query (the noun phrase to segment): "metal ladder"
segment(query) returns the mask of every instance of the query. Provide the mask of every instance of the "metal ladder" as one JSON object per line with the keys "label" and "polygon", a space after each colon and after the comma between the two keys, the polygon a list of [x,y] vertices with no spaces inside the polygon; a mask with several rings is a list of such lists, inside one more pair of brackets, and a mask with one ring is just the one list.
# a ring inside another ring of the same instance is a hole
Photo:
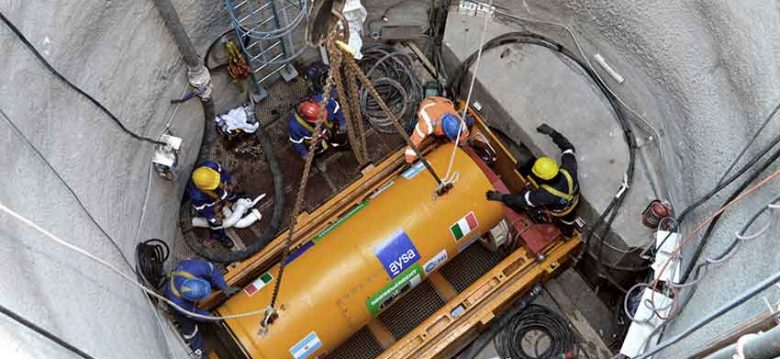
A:
{"label": "metal ladder", "polygon": [[266,88],[281,76],[286,82],[296,78],[298,74],[290,62],[306,49],[302,33],[295,31],[307,16],[310,1],[304,0],[225,0],[225,4],[229,13],[241,47],[251,69],[255,92],[254,98],[257,102],[268,96]]}

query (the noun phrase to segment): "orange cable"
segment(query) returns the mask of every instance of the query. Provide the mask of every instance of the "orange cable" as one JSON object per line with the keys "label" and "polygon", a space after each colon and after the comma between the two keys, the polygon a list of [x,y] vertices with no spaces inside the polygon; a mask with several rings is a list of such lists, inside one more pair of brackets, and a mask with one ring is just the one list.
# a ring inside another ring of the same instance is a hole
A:
{"label": "orange cable", "polygon": [[[780,174],[780,169],[778,169],[770,175],[754,185],[741,194],[736,198],[722,207],[717,211],[706,218],[697,225],[683,240],[675,249],[666,261],[659,273],[663,273],[667,268],[673,259],[676,259],[681,253],[682,248],[707,224],[716,217],[754,191],[768,183]],[[663,320],[666,320],[674,316],[679,311],[679,307],[676,304],[672,309],[674,310],[665,317],[660,315],[655,309],[655,302],[654,297],[659,281],[656,277],[651,286],[652,291],[650,300],[653,305],[654,311],[659,318]]]}

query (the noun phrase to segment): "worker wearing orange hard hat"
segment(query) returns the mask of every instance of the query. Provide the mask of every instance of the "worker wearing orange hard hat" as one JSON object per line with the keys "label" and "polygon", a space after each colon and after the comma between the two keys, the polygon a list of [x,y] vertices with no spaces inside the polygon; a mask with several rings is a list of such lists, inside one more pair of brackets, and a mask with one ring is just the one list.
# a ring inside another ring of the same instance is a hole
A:
{"label": "worker wearing orange hard hat", "polygon": [[528,211],[543,211],[550,215],[560,226],[565,236],[571,236],[577,220],[576,207],[579,202],[579,196],[580,190],[577,175],[578,166],[575,153],[575,149],[568,139],[547,124],[543,124],[537,128],[538,132],[549,136],[562,152],[560,165],[553,159],[549,157],[538,157],[531,168],[531,179],[538,184],[538,189],[526,191],[520,194],[503,194],[493,191],[486,192],[487,199],[491,200],[500,201],[508,206],[517,210]]}
{"label": "worker wearing orange hard hat", "polygon": [[[419,147],[423,140],[429,136],[434,135],[440,137],[444,137],[453,142],[458,141],[461,145],[469,135],[469,129],[473,124],[473,120],[470,116],[466,116],[465,122],[461,117],[450,100],[443,97],[435,96],[431,96],[422,100],[418,108],[417,117],[417,123],[410,137],[412,143],[415,147]],[[417,157],[415,151],[408,145],[404,153],[406,163],[411,163],[415,161]]]}
{"label": "worker wearing orange hard hat", "polygon": [[227,201],[231,201],[236,199],[235,191],[237,186],[230,173],[217,163],[212,161],[204,161],[193,171],[190,182],[187,188],[187,192],[191,200],[194,210],[200,215],[206,218],[211,229],[211,233],[212,239],[216,240],[226,247],[229,248],[233,247],[233,242],[226,235],[220,219],[217,214],[220,213],[217,209]]}

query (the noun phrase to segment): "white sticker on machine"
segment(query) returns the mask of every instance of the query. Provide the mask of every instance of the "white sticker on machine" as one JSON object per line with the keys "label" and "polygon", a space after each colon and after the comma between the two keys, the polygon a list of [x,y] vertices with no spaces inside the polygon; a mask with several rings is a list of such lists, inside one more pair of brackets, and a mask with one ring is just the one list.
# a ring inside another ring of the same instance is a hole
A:
{"label": "white sticker on machine", "polygon": [[294,359],[306,359],[318,349],[322,346],[322,343],[315,332],[311,332],[289,350],[291,354]]}
{"label": "white sticker on machine", "polygon": [[423,268],[426,274],[430,273],[436,269],[441,265],[447,261],[448,257],[446,249],[443,249],[433,257],[424,264]]}

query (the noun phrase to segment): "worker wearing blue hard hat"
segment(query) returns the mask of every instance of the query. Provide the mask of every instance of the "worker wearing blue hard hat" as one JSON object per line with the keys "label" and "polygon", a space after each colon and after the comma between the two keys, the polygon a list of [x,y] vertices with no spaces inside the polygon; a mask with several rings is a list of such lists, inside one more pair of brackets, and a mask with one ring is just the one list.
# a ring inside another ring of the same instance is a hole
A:
{"label": "worker wearing blue hard hat", "polygon": [[236,199],[236,192],[237,185],[227,170],[217,163],[212,161],[204,161],[194,170],[191,176],[191,180],[187,187],[187,193],[191,201],[193,208],[199,215],[206,218],[211,229],[211,237],[227,248],[233,247],[233,243],[231,239],[227,237],[225,231],[222,227],[222,222],[219,216],[221,207],[225,201],[232,201]]}
{"label": "worker wearing blue hard hat", "polygon": [[[212,263],[199,259],[193,258],[181,261],[169,275],[169,279],[165,284],[164,293],[167,298],[184,310],[202,315],[209,315],[209,312],[197,306],[197,302],[206,298],[212,293],[212,286],[223,291],[228,297],[240,289],[236,287],[229,287],[220,271]],[[202,355],[205,349],[202,335],[198,329],[197,323],[204,320],[189,315],[176,308],[176,315],[183,336],[195,354]]]}
{"label": "worker wearing blue hard hat", "polygon": [[[445,98],[437,96],[431,96],[422,100],[419,106],[417,114],[417,123],[410,137],[412,143],[415,147],[419,147],[423,140],[432,134],[440,137],[444,137],[453,142],[457,141],[462,144],[469,135],[469,130],[474,121],[469,115],[463,121],[451,101]],[[404,154],[407,163],[411,163],[415,161],[417,157],[415,152],[411,147],[407,147]]]}

